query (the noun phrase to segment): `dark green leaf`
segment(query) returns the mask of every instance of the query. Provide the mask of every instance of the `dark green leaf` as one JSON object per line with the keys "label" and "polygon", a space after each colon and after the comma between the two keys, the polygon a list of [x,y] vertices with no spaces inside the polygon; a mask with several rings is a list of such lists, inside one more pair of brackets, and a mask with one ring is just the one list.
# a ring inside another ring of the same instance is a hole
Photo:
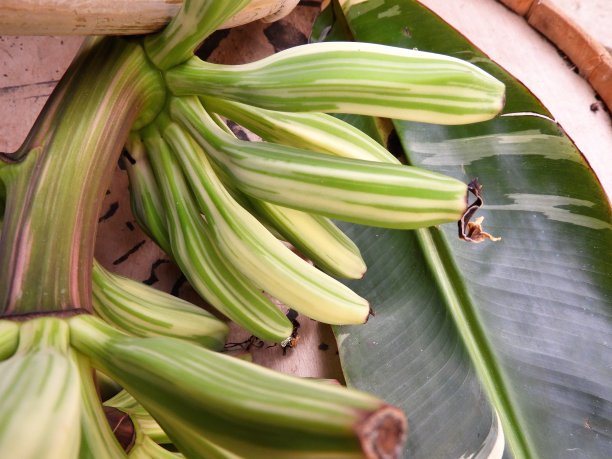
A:
{"label": "dark green leaf", "polygon": [[[345,4],[346,21],[357,40],[443,53],[471,61],[507,83],[506,114],[486,123],[451,127],[402,122],[394,122],[409,162],[468,181],[478,176],[488,205],[483,212],[485,229],[503,240],[497,243],[469,244],[458,240],[454,226],[408,233],[353,226],[346,229],[359,245],[370,268],[364,280],[350,285],[369,299],[378,314],[365,326],[337,328],[342,365],[350,384],[376,393],[405,408],[411,427],[407,458],[488,457],[496,425],[484,392],[493,398],[514,457],[595,458],[612,456],[612,229],[610,208],[601,187],[579,152],[533,95],[443,21],[416,2],[407,0],[380,0]],[[335,26],[334,40],[341,28]]]}

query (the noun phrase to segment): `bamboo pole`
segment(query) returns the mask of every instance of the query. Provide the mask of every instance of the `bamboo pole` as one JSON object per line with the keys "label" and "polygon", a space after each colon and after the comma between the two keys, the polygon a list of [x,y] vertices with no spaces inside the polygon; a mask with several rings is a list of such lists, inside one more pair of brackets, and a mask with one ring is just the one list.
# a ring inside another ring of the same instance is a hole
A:
{"label": "bamboo pole", "polygon": [[[163,27],[175,15],[182,4],[182,0],[0,0],[0,35],[128,35],[150,33]],[[299,0],[253,0],[249,6],[228,21],[223,27],[228,28],[261,19],[272,21],[282,18],[296,6]]]}

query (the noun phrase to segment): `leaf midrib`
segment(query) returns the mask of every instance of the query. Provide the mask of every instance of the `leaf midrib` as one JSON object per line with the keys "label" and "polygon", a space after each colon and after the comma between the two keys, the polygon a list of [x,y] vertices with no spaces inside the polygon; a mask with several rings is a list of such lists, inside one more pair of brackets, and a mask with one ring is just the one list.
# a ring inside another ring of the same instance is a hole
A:
{"label": "leaf midrib", "polygon": [[419,245],[444,301],[446,308],[452,317],[458,332],[472,362],[479,379],[502,422],[504,432],[515,458],[529,459],[537,456],[529,438],[520,428],[520,418],[515,408],[507,386],[503,368],[498,362],[478,317],[477,310],[469,294],[443,235],[438,229],[428,228],[415,230]]}

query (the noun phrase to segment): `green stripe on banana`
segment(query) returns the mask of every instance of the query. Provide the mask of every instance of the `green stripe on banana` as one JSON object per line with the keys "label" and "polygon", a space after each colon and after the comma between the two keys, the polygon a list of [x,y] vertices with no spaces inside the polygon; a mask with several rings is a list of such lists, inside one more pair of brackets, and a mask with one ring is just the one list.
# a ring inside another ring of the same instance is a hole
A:
{"label": "green stripe on banana", "polygon": [[236,13],[249,4],[251,0],[214,1],[210,0],[184,0],[181,8],[178,13],[160,33],[146,37],[144,41],[144,46],[149,58],[159,69],[167,69],[189,59],[203,40]]}
{"label": "green stripe on banana", "polygon": [[275,204],[356,223],[392,228],[411,229],[458,221],[466,210],[467,202],[467,185],[451,177],[416,167],[336,157],[266,142],[244,142],[231,137],[218,128],[196,98],[173,98],[170,105],[172,116],[185,127],[204,150],[233,178],[235,183],[244,193]]}
{"label": "green stripe on banana", "polygon": [[129,391],[158,422],[179,449],[189,457],[199,458],[197,439],[201,436],[237,455],[251,458],[364,457],[364,449],[373,448],[372,442],[387,440],[394,446],[394,439],[381,434],[381,429],[396,435],[399,440],[405,435],[406,423],[401,413],[371,395],[338,386],[310,381],[286,375],[200,347],[185,341],[166,337],[146,338],[118,336],[112,332],[107,334],[108,326],[93,316],[78,316],[70,319],[71,339],[74,346],[93,360],[93,365],[105,372]]}
{"label": "green stripe on banana", "polygon": [[214,307],[229,318],[261,339],[281,342],[292,334],[292,324],[285,316],[249,279],[233,268],[212,243],[209,237],[209,228],[202,219],[200,211],[196,208],[192,194],[186,183],[183,173],[173,157],[167,144],[152,125],[147,130],[144,140],[163,195],[168,220],[170,239],[173,257],[194,289]]}
{"label": "green stripe on banana", "polygon": [[132,132],[127,143],[126,148],[134,162],[130,160],[124,161],[128,175],[130,190],[130,199],[132,212],[142,230],[166,253],[170,254],[170,245],[167,227],[165,211],[157,184],[146,154],[145,147],[137,133]]}
{"label": "green stripe on banana", "polygon": [[181,299],[136,281],[109,272],[95,261],[92,274],[93,286],[93,306],[96,313],[117,328],[135,336],[171,336],[189,340],[212,349],[219,349],[223,347],[229,326],[203,309]]}
{"label": "green stripe on banana", "polygon": [[447,56],[374,44],[349,42],[330,42],[294,47],[252,63],[232,66],[204,62],[196,57],[167,71],[165,77],[169,90],[176,95],[211,95],[274,110],[351,113],[441,124],[463,124],[489,120],[503,108],[505,87],[502,83],[472,64]]}
{"label": "green stripe on banana", "polygon": [[34,459],[61,459],[78,457],[81,434],[80,420],[81,404],[79,375],[74,353],[69,348],[69,328],[65,321],[54,318],[38,318],[20,324],[18,349],[12,357],[0,363],[0,449],[0,457],[5,458]]}
{"label": "green stripe on banana", "polygon": [[365,322],[369,312],[368,302],[337,281],[305,262],[277,239],[253,216],[236,202],[227,191],[216,175],[204,152],[178,124],[170,123],[163,129],[163,134],[171,146],[181,164],[204,219],[219,249],[233,266],[263,290],[288,306],[316,320],[332,324],[355,324]]}

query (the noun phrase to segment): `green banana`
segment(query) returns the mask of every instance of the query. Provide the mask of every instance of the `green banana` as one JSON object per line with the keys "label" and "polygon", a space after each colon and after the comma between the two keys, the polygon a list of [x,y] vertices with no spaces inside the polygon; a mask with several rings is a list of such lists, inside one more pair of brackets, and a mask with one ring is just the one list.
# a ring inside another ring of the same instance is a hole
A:
{"label": "green banana", "polygon": [[[135,444],[129,455],[130,458],[145,459],[150,457],[162,459],[169,459],[183,456],[177,453],[172,453],[157,445],[171,443],[171,441],[156,421],[152,417],[127,391],[123,390],[110,400],[106,401],[105,405],[114,407],[129,414],[136,427],[137,435]],[[222,448],[199,435],[193,435],[192,430],[188,426],[176,434],[180,437],[184,436],[189,439],[181,443],[192,445],[198,445],[197,454],[206,454],[207,459],[239,459],[239,457]]]}
{"label": "green banana", "polygon": [[201,218],[182,172],[170,152],[169,148],[156,129],[152,126],[147,129],[144,139],[154,171],[157,175],[166,208],[173,256],[190,283],[202,297],[223,314],[261,339],[280,342],[290,336],[292,331],[292,324],[278,308],[273,304],[244,276],[235,270],[221,255],[209,239],[207,226]]}
{"label": "green banana", "polygon": [[133,214],[141,228],[165,253],[171,253],[165,212],[159,190],[153,173],[147,157],[144,145],[138,135],[132,132],[125,146],[134,162],[130,160],[125,162],[129,180],[131,209]]}
{"label": "green banana", "polygon": [[145,409],[125,390],[122,390],[110,399],[105,401],[103,405],[115,408],[130,415],[134,423],[139,426],[140,431],[146,436],[151,438],[155,443],[172,443],[167,435],[159,425]]}
{"label": "green banana", "polygon": [[315,152],[327,153],[341,157],[394,163],[398,163],[397,159],[380,144],[357,128],[335,117],[322,113],[295,113],[274,111],[215,97],[199,97],[207,111],[220,114],[243,126],[261,137],[266,141],[301,148]]}
{"label": "green banana", "polygon": [[163,133],[176,155],[188,180],[204,219],[220,251],[241,273],[253,281],[256,285],[288,306],[316,320],[333,324],[352,324],[365,322],[369,312],[368,303],[345,286],[306,263],[268,232],[260,222],[237,203],[226,190],[216,175],[205,154],[181,127],[174,123],[169,123],[163,128]]}
{"label": "green banana", "polygon": [[261,215],[295,247],[318,267],[327,273],[339,277],[351,279],[358,279],[362,278],[367,268],[358,248],[331,220],[322,216],[275,205],[267,202],[252,198],[253,205],[257,213]]}
{"label": "green banana", "polygon": [[150,60],[161,70],[165,70],[183,62],[193,56],[196,49],[206,37],[220,27],[224,22],[250,3],[251,0],[214,1],[206,0],[185,0],[178,13],[160,33],[148,36],[144,40],[144,47]]}
{"label": "green banana", "polygon": [[228,330],[227,325],[203,309],[176,297],[160,291],[139,282],[114,274],[106,270],[95,261],[92,273],[93,287],[93,305],[95,312],[109,323],[126,332],[138,336],[172,336],[193,341],[211,349],[219,349],[223,347]]}
{"label": "green banana", "polygon": [[81,437],[79,455],[79,459],[116,459],[125,458],[126,455],[122,447],[119,443],[110,427],[101,405],[96,386],[93,380],[93,369],[88,359],[81,355],[77,355],[76,360],[79,371],[81,383]]}
{"label": "green banana", "polygon": [[274,110],[349,113],[442,124],[465,124],[491,119],[503,108],[505,87],[502,83],[472,64],[447,56],[374,44],[349,42],[331,42],[297,46],[252,63],[232,66],[207,63],[195,57],[167,71],[164,76],[167,86],[174,95],[211,95]]}
{"label": "green banana", "polygon": [[196,98],[173,98],[170,103],[172,117],[184,126],[205,151],[229,174],[233,177],[236,185],[245,193],[260,199],[280,205],[352,222],[390,228],[411,229],[458,221],[467,209],[467,185],[453,178],[416,167],[336,157],[266,142],[244,142],[231,137],[218,128]]}
{"label": "green banana", "polygon": [[37,459],[69,459],[78,457],[81,434],[80,416],[81,412],[81,405],[79,373],[73,352],[69,347],[69,330],[67,322],[54,318],[38,318],[22,323],[19,328],[19,344],[15,353],[9,358],[0,363],[0,447],[0,458]]}
{"label": "green banana", "polygon": [[93,364],[122,385],[156,419],[175,445],[190,458],[207,457],[199,437],[237,455],[251,458],[364,457],[364,452],[382,448],[384,453],[399,454],[397,450],[385,451],[385,445],[395,445],[394,441],[380,432],[384,429],[391,437],[404,438],[406,426],[405,420],[398,410],[370,395],[339,386],[287,376],[253,364],[202,348],[185,341],[167,337],[141,338],[121,335],[96,317],[81,315],[69,319],[72,345],[91,359]]}
{"label": "green banana", "polygon": [[162,447],[149,437],[145,435],[138,435],[138,432],[136,442],[130,451],[128,457],[131,459],[170,459],[185,458],[182,454],[169,451]]}
{"label": "green banana", "polygon": [[[358,248],[331,220],[324,217],[279,206],[251,197],[247,197],[234,188],[231,179],[220,168],[216,167],[215,171],[234,199],[238,201],[241,206],[246,208],[269,230],[278,238],[287,240],[318,267],[329,274],[344,278],[357,279],[362,277],[367,268]],[[233,132],[220,120],[218,115],[212,113],[211,117],[216,124],[229,135],[234,136]]]}

